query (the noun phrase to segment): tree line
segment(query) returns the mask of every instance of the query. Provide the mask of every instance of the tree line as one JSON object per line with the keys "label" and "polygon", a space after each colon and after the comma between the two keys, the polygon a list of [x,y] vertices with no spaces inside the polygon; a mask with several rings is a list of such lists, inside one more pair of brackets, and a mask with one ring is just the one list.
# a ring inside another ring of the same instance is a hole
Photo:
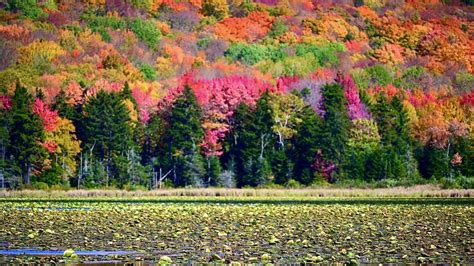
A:
{"label": "tree line", "polygon": [[[221,141],[222,154],[206,154],[203,149],[205,130],[203,126],[203,111],[191,87],[187,86],[174,100],[171,105],[154,113],[145,125],[131,119],[132,112],[138,108],[127,83],[121,91],[100,91],[87,97],[82,104],[70,105],[66,94],[63,90],[55,99],[51,107],[41,105],[42,92],[38,91],[34,95],[18,83],[14,94],[9,101],[4,100],[1,110],[1,173],[13,188],[33,184],[61,185],[84,188],[113,186],[120,187],[202,187],[217,186],[230,187],[263,186],[271,184],[286,185],[308,185],[349,181],[372,182],[386,180],[397,182],[413,182],[434,177],[455,178],[462,176],[473,176],[474,164],[469,161],[473,153],[472,139],[460,134],[453,134],[447,149],[438,149],[414,139],[409,128],[410,119],[403,102],[403,93],[392,96],[380,91],[373,99],[361,92],[352,97],[346,80],[340,77],[335,82],[322,86],[320,111],[305,103],[310,94],[309,90],[293,91],[287,94],[265,91],[253,105],[239,103],[229,122],[230,129]],[[53,148],[54,157],[45,140],[48,119],[57,124],[63,119],[70,122]]]}

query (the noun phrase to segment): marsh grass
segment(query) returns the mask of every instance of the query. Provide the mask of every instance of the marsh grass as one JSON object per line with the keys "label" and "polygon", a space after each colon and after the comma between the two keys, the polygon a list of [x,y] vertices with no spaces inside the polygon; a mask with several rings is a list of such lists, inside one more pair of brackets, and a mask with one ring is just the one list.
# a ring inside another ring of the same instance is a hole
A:
{"label": "marsh grass", "polygon": [[368,189],[360,188],[316,188],[294,189],[259,189],[251,188],[237,189],[215,188],[191,188],[169,189],[163,189],[147,191],[143,190],[130,191],[114,189],[68,190],[18,190],[14,191],[6,190],[0,190],[0,197],[5,198],[145,198],[168,197],[253,197],[273,197],[284,198],[297,197],[299,198],[344,197],[420,197],[424,198],[431,197],[470,198],[474,193],[474,189],[442,189],[436,185],[419,185],[411,187],[375,188]]}

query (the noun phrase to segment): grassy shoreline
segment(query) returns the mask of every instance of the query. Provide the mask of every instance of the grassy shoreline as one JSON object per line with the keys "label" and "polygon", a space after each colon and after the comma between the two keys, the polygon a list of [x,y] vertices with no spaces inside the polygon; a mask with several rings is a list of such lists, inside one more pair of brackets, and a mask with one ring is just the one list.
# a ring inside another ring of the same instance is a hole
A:
{"label": "grassy shoreline", "polygon": [[340,205],[352,206],[366,205],[389,206],[406,205],[419,205],[428,206],[432,205],[445,206],[474,206],[474,198],[415,198],[405,197],[377,198],[371,197],[367,198],[357,197],[347,198],[349,197],[303,198],[255,197],[240,198],[234,197],[204,197],[184,197],[146,198],[53,198],[0,198],[0,205],[5,204],[13,203],[29,205],[43,204],[50,205],[64,205],[64,204],[81,207],[90,204],[97,206],[102,206],[107,204],[122,205],[133,205],[137,206],[144,205],[148,205],[152,206],[156,204],[160,205],[163,204],[172,206],[197,205],[217,205],[221,206],[232,205],[248,206],[257,205],[284,205],[288,206],[295,205],[311,205],[315,206]]}
{"label": "grassy shoreline", "polygon": [[236,198],[300,198],[304,199],[317,198],[332,198],[336,197],[353,198],[397,198],[401,197],[416,198],[472,198],[474,195],[474,189],[442,189],[438,186],[434,185],[417,185],[419,186],[407,187],[381,188],[368,189],[358,188],[325,188],[291,189],[233,189],[217,188],[183,189],[165,189],[146,191],[139,190],[135,191],[130,191],[114,189],[70,190],[18,190],[14,191],[4,190],[0,190],[0,198],[21,198],[32,199],[36,198],[47,199],[52,199],[111,198],[138,199],[200,197],[219,198],[225,197]]}

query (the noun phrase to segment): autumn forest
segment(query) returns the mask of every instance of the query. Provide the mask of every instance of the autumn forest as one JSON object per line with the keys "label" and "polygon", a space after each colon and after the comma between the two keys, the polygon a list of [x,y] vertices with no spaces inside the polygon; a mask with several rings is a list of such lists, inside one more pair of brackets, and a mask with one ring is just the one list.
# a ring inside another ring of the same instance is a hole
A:
{"label": "autumn forest", "polygon": [[454,188],[474,188],[474,2],[470,0],[311,0],[2,0],[0,4],[0,179],[2,188],[93,188],[114,187],[123,189],[169,187],[291,187],[375,184],[390,186],[435,183]]}

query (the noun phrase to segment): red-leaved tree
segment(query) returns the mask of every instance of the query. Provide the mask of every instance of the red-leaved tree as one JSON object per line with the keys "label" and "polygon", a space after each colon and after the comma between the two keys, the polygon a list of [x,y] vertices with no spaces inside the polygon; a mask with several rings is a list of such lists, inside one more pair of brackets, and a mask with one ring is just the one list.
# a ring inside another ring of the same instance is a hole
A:
{"label": "red-leaved tree", "polygon": [[349,75],[341,76],[343,75],[337,75],[336,81],[344,88],[345,92],[345,96],[348,102],[348,113],[351,120],[362,119],[370,119],[370,115],[367,110],[366,106],[362,103],[360,99],[358,90],[355,83]]}
{"label": "red-leaved tree", "polygon": [[37,98],[36,97],[33,107],[33,112],[37,114],[41,119],[43,124],[44,130],[50,132],[54,131],[57,127],[59,119],[59,116],[57,111],[55,110],[51,110],[48,105],[45,104],[41,99]]}

